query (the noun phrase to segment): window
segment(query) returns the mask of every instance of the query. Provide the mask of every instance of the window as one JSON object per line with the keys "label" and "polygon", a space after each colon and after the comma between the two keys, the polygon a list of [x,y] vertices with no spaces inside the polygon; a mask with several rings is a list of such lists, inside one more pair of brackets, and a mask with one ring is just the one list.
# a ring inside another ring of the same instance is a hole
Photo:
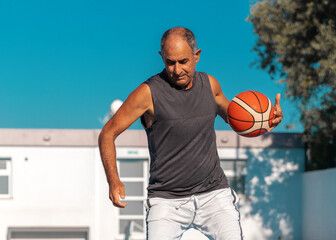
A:
{"label": "window", "polygon": [[0,158],[0,198],[7,198],[11,197],[11,186],[12,182],[11,166],[11,158]]}
{"label": "window", "polygon": [[88,240],[89,230],[88,228],[70,228],[60,229],[54,228],[56,229],[50,228],[52,229],[46,228],[9,228],[8,231],[8,238],[6,239],[13,240]]}
{"label": "window", "polygon": [[235,190],[237,194],[241,195],[245,195],[245,182],[246,170],[245,166],[247,161],[246,159],[221,159],[220,163],[227,177],[230,187]]}
{"label": "window", "polygon": [[119,175],[121,180],[125,186],[125,193],[126,197],[124,201],[127,203],[127,207],[119,210],[119,234],[124,238],[128,239],[129,237],[136,238],[144,238],[146,232],[145,219],[145,214],[144,201],[147,197],[147,193],[146,188],[147,188],[148,170],[148,159],[139,159],[118,159],[118,163]]}

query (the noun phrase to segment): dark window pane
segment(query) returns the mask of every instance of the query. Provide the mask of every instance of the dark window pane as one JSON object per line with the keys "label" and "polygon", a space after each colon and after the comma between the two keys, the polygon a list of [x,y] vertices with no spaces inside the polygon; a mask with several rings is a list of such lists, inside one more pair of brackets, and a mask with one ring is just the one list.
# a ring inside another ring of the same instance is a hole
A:
{"label": "dark window pane", "polygon": [[10,161],[12,159],[8,158],[0,158],[0,170],[3,169],[7,169],[7,161]]}
{"label": "dark window pane", "polygon": [[48,239],[67,239],[82,240],[87,239],[87,233],[85,232],[67,232],[43,231],[39,232],[31,231],[32,232],[26,231],[18,232],[12,232],[11,237],[11,239],[30,239],[34,240],[41,239],[41,240]]}
{"label": "dark window pane", "polygon": [[121,208],[120,211],[120,215],[143,215],[144,211],[144,208],[143,201],[123,201],[127,203],[127,206],[125,208]]}
{"label": "dark window pane", "polygon": [[7,168],[7,164],[6,163],[8,162],[4,161],[1,161],[0,159],[0,171],[2,169],[6,169]]}
{"label": "dark window pane", "polygon": [[124,182],[125,188],[125,192],[126,196],[143,196],[143,182]]}
{"label": "dark window pane", "polygon": [[9,185],[8,187],[9,181],[9,177],[7,176],[0,176],[0,194],[9,194]]}
{"label": "dark window pane", "polygon": [[120,177],[143,177],[143,160],[123,160],[121,161],[120,162]]}

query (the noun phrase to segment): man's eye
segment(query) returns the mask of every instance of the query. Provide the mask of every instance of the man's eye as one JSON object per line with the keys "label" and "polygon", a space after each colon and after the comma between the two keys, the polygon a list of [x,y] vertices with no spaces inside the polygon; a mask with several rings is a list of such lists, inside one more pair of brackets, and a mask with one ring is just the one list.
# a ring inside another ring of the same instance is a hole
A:
{"label": "man's eye", "polygon": [[174,65],[176,63],[174,61],[168,60],[165,62],[169,65]]}
{"label": "man's eye", "polygon": [[181,64],[186,64],[188,61],[188,59],[184,59],[178,62]]}

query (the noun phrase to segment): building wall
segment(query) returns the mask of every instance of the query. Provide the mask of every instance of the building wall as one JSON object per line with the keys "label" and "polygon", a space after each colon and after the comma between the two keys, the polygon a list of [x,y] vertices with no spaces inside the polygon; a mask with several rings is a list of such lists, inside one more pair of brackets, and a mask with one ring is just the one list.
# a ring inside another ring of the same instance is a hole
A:
{"label": "building wall", "polygon": [[335,185],[336,181],[336,168],[330,169],[303,173],[303,185],[302,208],[302,239],[309,240],[316,240],[314,239],[325,240],[336,239],[336,226],[335,222],[336,218],[336,209],[335,205],[336,193],[336,189]]}
{"label": "building wall", "polygon": [[[108,197],[108,188],[97,145],[98,130],[41,130],[0,129],[0,134],[7,138],[0,138],[0,157],[10,157],[12,168],[12,198],[0,199],[0,240],[6,239],[9,229],[89,229],[89,240],[95,240],[124,239],[117,234],[119,229],[118,224],[119,210],[113,207]],[[240,138],[235,133],[220,131],[216,133],[219,157],[223,160],[246,160],[245,175],[246,194],[241,195],[240,206],[242,225],[246,239],[252,240],[273,239],[301,239],[301,216],[302,180],[301,175],[303,170],[304,150],[296,135],[290,134],[269,134],[255,139]],[[117,158],[149,158],[144,131],[127,131],[117,139]],[[183,236],[183,240],[200,239],[207,239],[196,231],[190,230]]]}
{"label": "building wall", "polygon": [[5,239],[9,227],[20,228],[38,227],[41,228],[60,228],[65,227],[78,228],[90,226],[94,232],[95,226],[96,212],[95,207],[96,203],[95,184],[96,180],[95,171],[95,149],[90,148],[68,147],[0,147],[0,156],[7,156],[11,158],[12,164],[12,196],[8,199],[0,199],[0,239]]}

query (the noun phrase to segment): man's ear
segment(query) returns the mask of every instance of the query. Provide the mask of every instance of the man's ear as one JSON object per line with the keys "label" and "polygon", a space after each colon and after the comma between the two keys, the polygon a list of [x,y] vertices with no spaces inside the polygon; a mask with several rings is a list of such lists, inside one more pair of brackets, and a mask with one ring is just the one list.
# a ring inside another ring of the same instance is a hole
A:
{"label": "man's ear", "polygon": [[202,50],[200,49],[198,49],[194,55],[196,63],[200,62],[199,61],[200,55]]}
{"label": "man's ear", "polygon": [[161,51],[157,52],[159,53],[164,63],[165,63],[164,53]]}

